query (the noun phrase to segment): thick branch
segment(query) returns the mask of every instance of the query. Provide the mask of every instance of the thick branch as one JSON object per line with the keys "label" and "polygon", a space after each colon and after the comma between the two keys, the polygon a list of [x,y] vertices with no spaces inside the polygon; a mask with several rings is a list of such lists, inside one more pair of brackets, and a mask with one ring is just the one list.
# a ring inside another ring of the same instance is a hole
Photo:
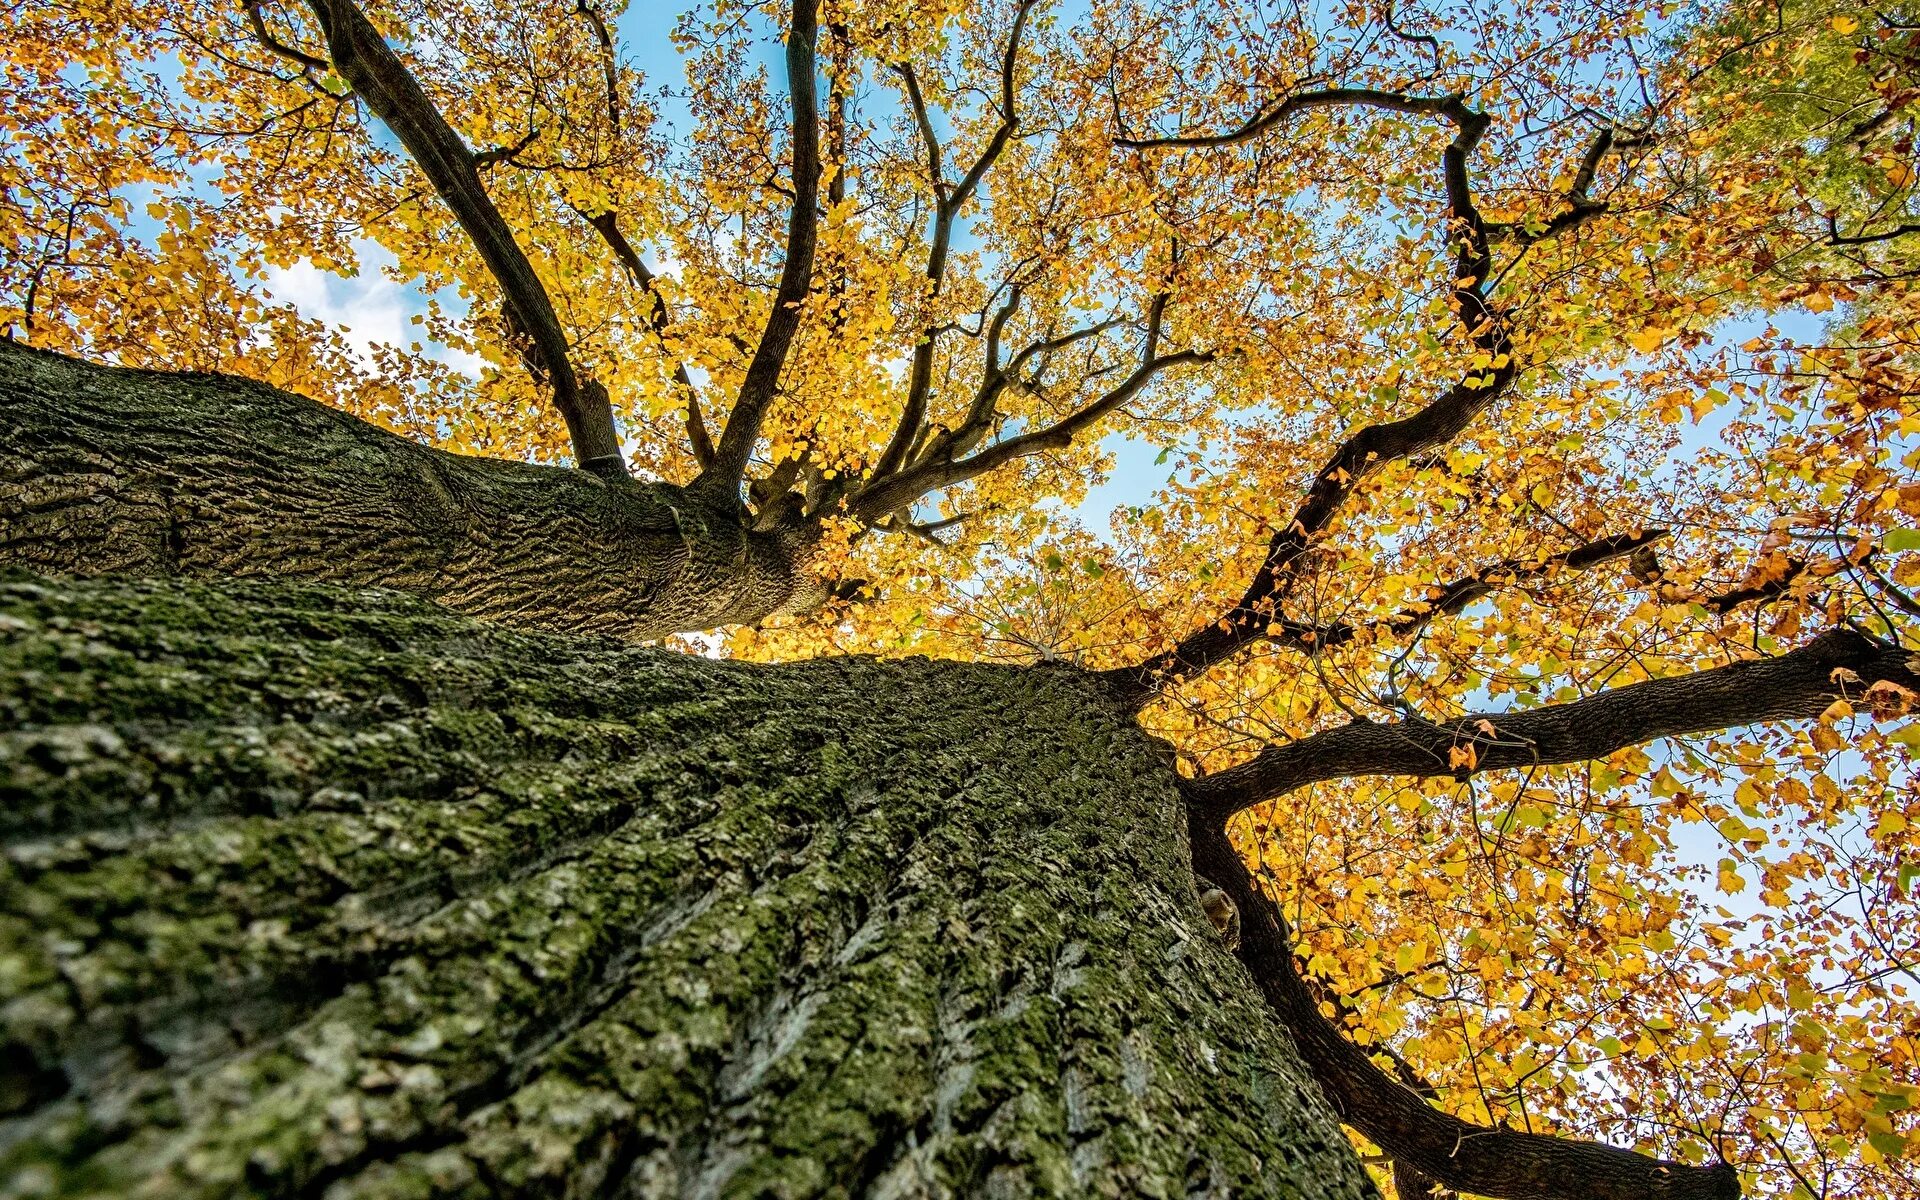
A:
{"label": "thick branch", "polygon": [[1259,892],[1217,821],[1196,813],[1190,827],[1196,872],[1220,886],[1238,907],[1241,918],[1240,956],[1273,1010],[1288,1027],[1304,1059],[1341,1119],[1380,1146],[1392,1159],[1451,1189],[1507,1200],[1737,1200],[1741,1192],[1736,1171],[1725,1163],[1703,1168],[1654,1158],[1594,1142],[1478,1126],[1436,1108],[1423,1096],[1382,1069],[1326,1017],[1295,967],[1289,933],[1276,905]]}
{"label": "thick branch", "polygon": [[577,376],[569,357],[568,341],[542,283],[482,185],[471,152],[353,0],[307,0],[325,34],[333,66],[401,142],[451,210],[501,288],[510,322],[530,341],[529,365],[553,388],[554,403],[565,419],[579,466],[613,479],[627,476],[605,387]]}
{"label": "thick branch", "polygon": [[522,627],[645,639],[804,611],[826,599],[825,583],[805,568],[807,531],[752,532],[729,509],[715,509],[671,485],[633,482],[611,487],[584,472],[447,453],[379,429],[335,409],[249,381],[218,375],[173,375],[102,368],[0,342],[0,563],[65,574],[115,573],[164,578],[274,577],[413,591],[455,610]]}
{"label": "thick branch", "polygon": [[1132,148],[1199,148],[1229,146],[1253,139],[1300,113],[1326,108],[1369,107],[1413,115],[1442,115],[1459,124],[1477,117],[1460,96],[1413,96],[1371,88],[1337,87],[1292,93],[1273,106],[1258,113],[1233,130],[1212,134],[1182,134],[1164,138],[1116,138],[1116,145]]}
{"label": "thick branch", "polygon": [[786,52],[792,123],[791,146],[793,193],[782,273],[761,339],[745,374],[735,405],[727,420],[711,465],[694,481],[696,491],[738,499],[739,486],[801,321],[803,306],[810,288],[817,237],[820,157],[815,71],[817,28],[817,0],[794,0]]}
{"label": "thick branch", "polygon": [[1860,696],[1868,686],[1884,680],[1920,692],[1920,657],[1844,625],[1787,654],[1615,688],[1575,702],[1509,713],[1470,714],[1450,722],[1356,723],[1269,748],[1238,766],[1184,783],[1190,805],[1215,820],[1315,782],[1349,777],[1390,775],[1467,777],[1484,771],[1586,761],[1659,738],[1713,731],[1763,722],[1816,717],[1836,698]]}

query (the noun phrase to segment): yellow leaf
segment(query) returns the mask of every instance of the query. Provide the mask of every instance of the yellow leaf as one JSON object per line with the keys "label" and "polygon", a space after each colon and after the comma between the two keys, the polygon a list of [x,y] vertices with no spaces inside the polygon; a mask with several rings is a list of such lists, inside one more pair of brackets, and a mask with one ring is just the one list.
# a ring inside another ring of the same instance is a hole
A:
{"label": "yellow leaf", "polygon": [[1672,331],[1655,327],[1649,327],[1629,336],[1626,340],[1635,349],[1642,353],[1650,353],[1656,350],[1670,338]]}

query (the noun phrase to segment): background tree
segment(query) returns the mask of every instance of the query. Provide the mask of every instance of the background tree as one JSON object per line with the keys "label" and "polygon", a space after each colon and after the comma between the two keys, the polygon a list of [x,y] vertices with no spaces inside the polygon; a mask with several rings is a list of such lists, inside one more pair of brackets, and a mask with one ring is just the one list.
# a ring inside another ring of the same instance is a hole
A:
{"label": "background tree", "polygon": [[[733,623],[736,655],[787,659],[831,648],[982,654],[1058,659],[1085,671],[863,666],[756,673],[491,633],[398,607],[355,618],[337,593],[251,591],[15,590],[9,1027],[15,1168],[34,1190],[580,1191],[1257,1189],[1358,1187],[1273,1029],[1290,1028],[1311,1078],[1404,1191],[1621,1196],[1899,1190],[1915,1083],[1909,970],[1908,736],[1852,717],[1904,713],[1915,673],[1891,611],[1912,608],[1914,473],[1899,238],[1849,232],[1897,211],[1742,55],[1898,113],[1901,22],[1885,14],[1728,12],[1650,40],[1658,12],[1268,12],[1242,5],[1097,6],[1079,21],[1026,2],[966,14],[724,6],[681,26],[698,129],[667,147],[599,8],[313,4],[24,13],[10,60],[7,289],[21,338],[135,365],[219,367],[305,390],[451,449],[577,461],[581,471],[443,454],[257,386],[109,375],[7,349],[6,556],[47,570],[300,577],[399,587],[515,625],[648,637]],[[413,282],[465,291],[423,323],[489,364],[477,380],[396,348],[356,364],[247,278],[303,257],[343,268],[370,236]],[[1083,490],[1113,428],[1166,440],[1182,473],[1102,542],[1036,505]],[[1187,859],[1238,906],[1238,954],[1275,1025],[1247,1026],[1248,980],[1194,938]],[[1729,345],[1728,322],[1840,302],[1852,324],[1814,348],[1767,328]],[[119,701],[104,664],[42,697],[52,665],[92,653],[143,681]],[[1120,719],[1135,710],[1188,764],[1176,780]],[[274,748],[256,776],[219,746],[253,723]],[[163,678],[215,678],[174,729]],[[1759,906],[1714,907],[1692,860],[1730,897],[1758,878]],[[779,35],[785,84],[751,67],[756,39]],[[844,1059],[882,1082],[863,1090],[819,1084]],[[1818,244],[1796,258],[1769,247],[1810,227]],[[143,233],[127,191],[157,187]]]}

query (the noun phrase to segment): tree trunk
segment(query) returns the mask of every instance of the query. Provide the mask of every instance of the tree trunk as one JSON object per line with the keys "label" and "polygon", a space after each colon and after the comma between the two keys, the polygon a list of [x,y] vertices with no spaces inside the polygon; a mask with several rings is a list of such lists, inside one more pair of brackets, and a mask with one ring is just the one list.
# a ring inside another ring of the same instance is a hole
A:
{"label": "tree trunk", "polygon": [[818,604],[825,586],[805,569],[803,532],[749,533],[738,513],[716,511],[672,485],[601,480],[588,472],[456,455],[421,446],[310,400],[229,376],[165,374],[106,368],[0,341],[0,560],[60,573],[202,577],[266,576],[397,588],[424,594],[455,610],[536,629],[598,632],[639,639],[756,620]]}
{"label": "tree trunk", "polygon": [[[14,572],[0,591],[0,1193],[16,1196],[1134,1196],[1363,1197],[1372,1189],[1290,1043],[1197,905],[1175,779],[1165,757],[1077,670],[849,659],[764,668],[483,625],[388,592],[269,582],[45,580]],[[163,494],[125,467],[95,491],[112,507]],[[10,376],[73,373],[59,360],[5,355]],[[565,481],[565,474],[487,465],[473,479]],[[154,433],[182,385],[162,380],[146,413]],[[453,461],[390,447],[391,461]]]}

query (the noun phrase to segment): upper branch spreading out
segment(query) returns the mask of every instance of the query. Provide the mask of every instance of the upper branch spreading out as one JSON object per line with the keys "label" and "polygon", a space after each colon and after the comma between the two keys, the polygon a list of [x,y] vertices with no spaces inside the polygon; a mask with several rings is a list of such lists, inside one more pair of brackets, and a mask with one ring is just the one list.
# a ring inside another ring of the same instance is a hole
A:
{"label": "upper branch spreading out", "polygon": [[[1455,314],[1471,345],[1489,364],[1454,384],[1424,408],[1402,420],[1364,427],[1350,437],[1318,474],[1290,523],[1272,536],[1266,556],[1241,598],[1225,614],[1188,636],[1170,650],[1135,666],[1105,672],[1109,684],[1127,702],[1145,704],[1166,678],[1204,670],[1270,633],[1304,556],[1366,477],[1386,464],[1448,443],[1511,387],[1518,371],[1506,318],[1485,294],[1492,271],[1489,228],[1473,201],[1469,162],[1490,124],[1490,117],[1468,106],[1462,96],[1412,96],[1366,88],[1328,88],[1294,94],[1228,133],[1122,140],[1119,144],[1142,148],[1223,146],[1249,140],[1299,113],[1316,109],[1355,106],[1446,118],[1457,132],[1442,156],[1448,235],[1454,244],[1452,289]],[[1605,208],[1587,195],[1605,155],[1642,138],[1619,139],[1608,130],[1589,148],[1569,192],[1569,210],[1546,231],[1524,236],[1533,241],[1573,226]]]}
{"label": "upper branch spreading out", "polygon": [[[1126,378],[1105,393],[1052,425],[992,444],[970,456],[956,460],[950,457],[959,442],[942,439],[941,454],[923,454],[920,461],[910,468],[871,482],[851,500],[854,511],[866,521],[877,521],[901,509],[926,492],[963,482],[1024,456],[1071,445],[1075,438],[1135,397],[1164,370],[1177,365],[1210,362],[1216,356],[1210,351],[1191,349],[1162,354],[1158,351],[1169,297],[1162,292],[1149,304],[1140,362]],[[1014,380],[993,381],[990,373],[987,399],[974,405],[988,422],[992,415],[992,397]],[[1081,330],[1052,341],[1059,346],[1094,334],[1095,330]],[[1045,350],[1028,348],[1037,355]]]}
{"label": "upper branch spreading out", "polygon": [[[1000,121],[984,147],[957,184],[947,185],[943,175],[942,154],[916,75],[910,64],[897,64],[927,155],[929,176],[935,193],[935,209],[926,269],[929,301],[938,295],[944,282],[955,220],[1004,151],[1018,127],[1017,96],[1017,68],[1020,43],[1034,0],[1022,0],[1016,11],[1000,66]],[[878,480],[900,469],[924,429],[939,327],[931,324],[924,328],[913,352],[906,400],[900,421],[870,476]]]}
{"label": "upper branch spreading out", "polygon": [[1139,705],[1152,696],[1165,676],[1203,670],[1265,635],[1305,553],[1365,477],[1386,463],[1448,442],[1509,387],[1515,372],[1505,323],[1483,294],[1491,263],[1483,222],[1472,200],[1466,163],[1488,127],[1488,117],[1468,108],[1459,97],[1420,98],[1362,89],[1328,89],[1299,95],[1228,134],[1165,139],[1129,144],[1187,146],[1221,145],[1248,139],[1292,114],[1314,108],[1359,105],[1448,117],[1458,132],[1443,154],[1449,236],[1455,239],[1453,290],[1457,316],[1473,345],[1494,363],[1483,375],[1468,376],[1415,414],[1391,423],[1367,426],[1348,439],[1317,476],[1290,524],[1274,534],[1262,564],[1242,597],[1227,613],[1165,653],[1136,666],[1105,673],[1119,695]]}
{"label": "upper branch spreading out", "polygon": [[473,242],[502,291],[508,320],[529,342],[528,365],[552,387],[555,405],[565,419],[579,466],[606,477],[625,478],[627,472],[604,386],[579,376],[571,363],[568,342],[545,288],[479,179],[474,155],[427,96],[420,85],[353,0],[307,0],[326,37],[332,66],[396,135]]}
{"label": "upper branch spreading out", "polygon": [[786,51],[792,127],[791,138],[793,197],[789,215],[785,260],[768,319],[711,462],[694,481],[693,489],[738,503],[738,491],[766,413],[774,396],[810,290],[818,227],[818,200],[821,165],[816,89],[817,0],[794,0]]}
{"label": "upper branch spreading out", "polygon": [[1271,747],[1239,766],[1187,781],[1182,787],[1192,807],[1218,821],[1247,807],[1319,781],[1370,775],[1453,776],[1464,778],[1483,771],[1585,761],[1660,738],[1819,715],[1836,698],[1857,697],[1881,681],[1920,692],[1920,656],[1843,625],[1790,652],[1670,678],[1651,680],[1605,691],[1571,703],[1509,713],[1470,714],[1449,722],[1356,723]]}

